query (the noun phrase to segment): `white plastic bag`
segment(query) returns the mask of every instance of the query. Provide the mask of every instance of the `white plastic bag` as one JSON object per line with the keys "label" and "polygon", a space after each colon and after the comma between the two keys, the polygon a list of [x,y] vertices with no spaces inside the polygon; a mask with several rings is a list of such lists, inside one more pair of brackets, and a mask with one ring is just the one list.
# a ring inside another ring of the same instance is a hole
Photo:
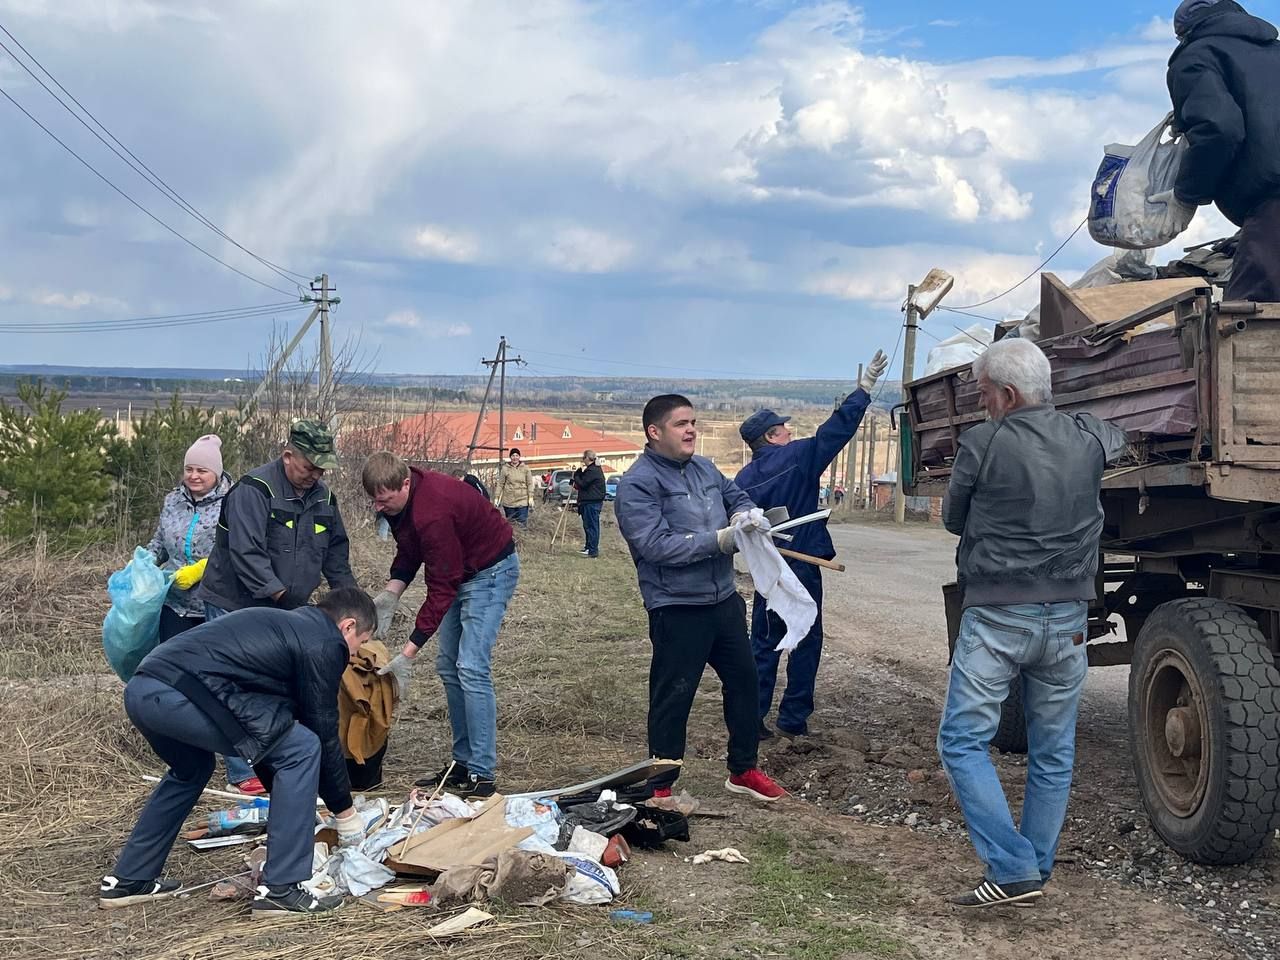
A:
{"label": "white plastic bag", "polygon": [[1165,142],[1163,134],[1172,127],[1173,114],[1169,113],[1137,146],[1112,143],[1106,146],[1102,162],[1093,181],[1088,221],[1090,233],[1094,240],[1104,245],[1133,249],[1155,248],[1170,242],[1187,228],[1195,213],[1195,207],[1184,205],[1175,199],[1173,191],[1186,141],[1181,135]]}
{"label": "white plastic bag", "polygon": [[940,342],[930,349],[926,361],[924,376],[929,376],[940,371],[968,365],[984,352],[993,340],[993,333],[986,325],[975,323],[966,330],[958,333]]}
{"label": "white plastic bag", "polygon": [[557,852],[555,855],[572,865],[575,871],[560,894],[559,899],[567,902],[584,905],[609,903],[619,894],[620,888],[615,871],[593,859],[580,854]]}

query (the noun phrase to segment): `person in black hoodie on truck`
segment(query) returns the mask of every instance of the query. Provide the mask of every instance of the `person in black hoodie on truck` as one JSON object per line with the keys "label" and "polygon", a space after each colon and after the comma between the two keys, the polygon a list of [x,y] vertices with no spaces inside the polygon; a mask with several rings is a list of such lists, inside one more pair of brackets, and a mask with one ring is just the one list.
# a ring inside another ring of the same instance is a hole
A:
{"label": "person in black hoodie on truck", "polygon": [[267,858],[251,909],[254,917],[321,913],[340,905],[341,897],[317,897],[301,884],[312,876],[316,795],[335,815],[340,845],[356,845],[364,840],[364,822],[355,810],[338,730],[338,689],[351,654],[370,638],[378,617],[372,600],[359,588],[340,588],[295,611],[252,607],[203,623],[162,644],[145,657],[125,689],[125,709],[131,721],[169,768],[152,793],[113,870],[101,883],[98,902],[102,908],[125,907],[176,895],[180,885],[159,876],[178,833],[214,771],[214,753],[235,754],[249,763],[271,791]]}
{"label": "person in black hoodie on truck", "polygon": [[1275,25],[1249,14],[1235,0],[1184,0],[1175,11],[1174,26],[1179,42],[1169,61],[1167,77],[1177,128],[1185,134],[1188,146],[1182,159],[1174,189],[1176,200],[1191,206],[1215,203],[1226,218],[1241,228],[1225,299],[1280,302],[1280,45]]}

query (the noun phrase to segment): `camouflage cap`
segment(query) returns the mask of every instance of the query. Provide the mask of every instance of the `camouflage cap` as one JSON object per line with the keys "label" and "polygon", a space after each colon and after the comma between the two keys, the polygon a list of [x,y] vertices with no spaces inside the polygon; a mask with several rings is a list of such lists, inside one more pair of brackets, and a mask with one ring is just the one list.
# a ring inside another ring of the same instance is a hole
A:
{"label": "camouflage cap", "polygon": [[314,420],[296,420],[291,427],[289,437],[289,444],[310,461],[315,466],[326,470],[338,467],[333,434],[322,422]]}

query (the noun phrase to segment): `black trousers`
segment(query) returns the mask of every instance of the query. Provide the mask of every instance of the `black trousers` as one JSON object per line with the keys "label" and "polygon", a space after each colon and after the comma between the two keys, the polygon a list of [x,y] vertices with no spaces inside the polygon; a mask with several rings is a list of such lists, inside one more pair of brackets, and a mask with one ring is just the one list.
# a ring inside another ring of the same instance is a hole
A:
{"label": "black trousers", "polygon": [[1258,302],[1280,302],[1280,198],[1272,198],[1262,203],[1246,220],[1242,228],[1236,252],[1233,259],[1231,276],[1224,294],[1224,300],[1250,300]]}
{"label": "black trousers", "polygon": [[[649,682],[648,741],[651,756],[663,759],[684,759],[687,722],[699,682],[706,667],[710,665],[721,681],[723,693],[723,711],[728,733],[728,767],[731,775],[741,774],[757,766],[759,725],[756,666],[747,629],[746,606],[741,596],[736,594],[717,604],[668,606],[649,611],[650,637],[653,649]],[[677,771],[657,776],[650,783],[656,788],[668,787],[679,776]]]}
{"label": "black trousers", "polygon": [[168,606],[162,606],[160,615],[158,631],[159,638],[158,642],[162,643],[206,621],[202,616],[182,616]]}

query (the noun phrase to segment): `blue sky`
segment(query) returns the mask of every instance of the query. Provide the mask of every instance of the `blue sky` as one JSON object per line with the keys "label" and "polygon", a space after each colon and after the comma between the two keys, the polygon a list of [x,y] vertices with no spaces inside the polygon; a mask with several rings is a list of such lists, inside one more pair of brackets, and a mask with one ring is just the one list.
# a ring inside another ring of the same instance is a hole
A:
{"label": "blue sky", "polygon": [[[847,376],[878,347],[893,349],[906,285],[937,265],[956,275],[955,306],[988,298],[1025,276],[1079,222],[1104,143],[1137,141],[1168,109],[1162,71],[1171,46],[1171,2],[943,3],[647,2],[620,0],[492,0],[484,4],[385,0],[377,4],[243,0],[0,0],[0,22],[136,154],[237,241],[290,270],[330,273],[342,293],[335,334],[355,336],[384,372],[474,373],[501,333],[542,373],[717,371],[821,378]],[[0,100],[0,362],[235,367],[262,354],[272,316],[166,329],[111,331],[98,323],[284,301],[288,299],[218,266],[158,227],[66,154],[7,101]],[[296,289],[186,215],[113,157],[0,51],[0,86],[111,180],[198,245],[290,295]],[[1069,279],[1108,253],[1080,233],[1053,266]],[[1216,212],[1204,208],[1177,247],[1231,232]],[[981,311],[997,317],[1027,310],[1038,292],[1034,281]],[[74,332],[13,332],[13,323],[75,324]],[[937,315],[928,334],[947,337],[953,315]],[[1249,5],[1250,11],[1274,20],[1278,1]],[[276,323],[295,325],[302,315],[281,311]]]}

